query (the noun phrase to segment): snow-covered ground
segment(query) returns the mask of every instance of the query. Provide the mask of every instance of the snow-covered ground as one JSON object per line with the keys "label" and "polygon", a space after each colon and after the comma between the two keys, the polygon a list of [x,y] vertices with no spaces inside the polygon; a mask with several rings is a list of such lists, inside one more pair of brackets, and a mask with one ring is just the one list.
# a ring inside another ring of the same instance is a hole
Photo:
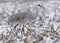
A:
{"label": "snow-covered ground", "polygon": [[[48,0],[50,1],[44,0],[46,1],[42,0],[44,1],[40,0],[42,1],[36,1],[24,3],[14,2],[1,2],[0,5],[0,43],[60,43],[60,1],[56,0],[57,1],[53,0]],[[24,28],[25,35],[22,37],[21,33],[22,25],[18,25],[16,28],[12,28],[15,26],[8,25],[8,20],[9,16],[15,13],[19,12],[20,9],[22,11],[28,9],[32,12],[35,12],[34,6],[37,4],[39,4],[44,7],[40,7],[39,10],[39,16],[36,18],[37,19],[32,22],[26,25]]]}

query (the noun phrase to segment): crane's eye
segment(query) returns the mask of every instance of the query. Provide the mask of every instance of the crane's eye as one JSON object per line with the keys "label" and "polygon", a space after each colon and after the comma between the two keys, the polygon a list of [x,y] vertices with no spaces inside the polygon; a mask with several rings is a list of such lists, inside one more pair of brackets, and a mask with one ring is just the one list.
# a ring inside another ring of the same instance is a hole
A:
{"label": "crane's eye", "polygon": [[39,3],[38,6],[41,6]]}

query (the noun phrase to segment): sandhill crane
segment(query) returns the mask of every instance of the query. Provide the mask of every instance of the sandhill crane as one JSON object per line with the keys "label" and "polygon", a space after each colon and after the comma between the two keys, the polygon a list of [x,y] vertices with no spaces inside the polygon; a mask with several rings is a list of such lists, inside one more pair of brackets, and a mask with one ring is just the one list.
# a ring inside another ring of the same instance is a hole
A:
{"label": "sandhill crane", "polygon": [[[17,14],[11,15],[8,19],[8,24],[10,24],[11,22],[11,24],[15,23],[20,24],[20,23],[24,25],[25,24],[28,22],[29,22],[37,18],[38,16],[38,6],[42,7],[39,5],[35,5],[36,12],[34,13],[33,13],[29,11],[25,11],[16,13]],[[24,27],[23,25],[22,31],[24,32]]]}

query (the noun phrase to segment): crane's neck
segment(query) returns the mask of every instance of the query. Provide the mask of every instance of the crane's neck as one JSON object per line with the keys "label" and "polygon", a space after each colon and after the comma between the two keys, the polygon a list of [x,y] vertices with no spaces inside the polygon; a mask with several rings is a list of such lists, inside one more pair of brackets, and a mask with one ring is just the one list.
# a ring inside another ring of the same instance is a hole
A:
{"label": "crane's neck", "polygon": [[35,5],[35,17],[39,16],[38,15],[38,7],[39,6]]}

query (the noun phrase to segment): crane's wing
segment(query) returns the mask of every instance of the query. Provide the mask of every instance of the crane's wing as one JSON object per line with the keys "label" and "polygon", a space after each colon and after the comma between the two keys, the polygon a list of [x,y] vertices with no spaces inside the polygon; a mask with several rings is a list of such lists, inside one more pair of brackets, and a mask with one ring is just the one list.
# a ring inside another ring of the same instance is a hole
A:
{"label": "crane's wing", "polygon": [[21,23],[26,22],[25,19],[26,19],[28,14],[30,13],[27,12],[18,12],[18,13],[11,15],[8,19],[8,23],[12,22],[10,23],[18,22],[16,23],[20,22],[18,23],[23,22]]}

